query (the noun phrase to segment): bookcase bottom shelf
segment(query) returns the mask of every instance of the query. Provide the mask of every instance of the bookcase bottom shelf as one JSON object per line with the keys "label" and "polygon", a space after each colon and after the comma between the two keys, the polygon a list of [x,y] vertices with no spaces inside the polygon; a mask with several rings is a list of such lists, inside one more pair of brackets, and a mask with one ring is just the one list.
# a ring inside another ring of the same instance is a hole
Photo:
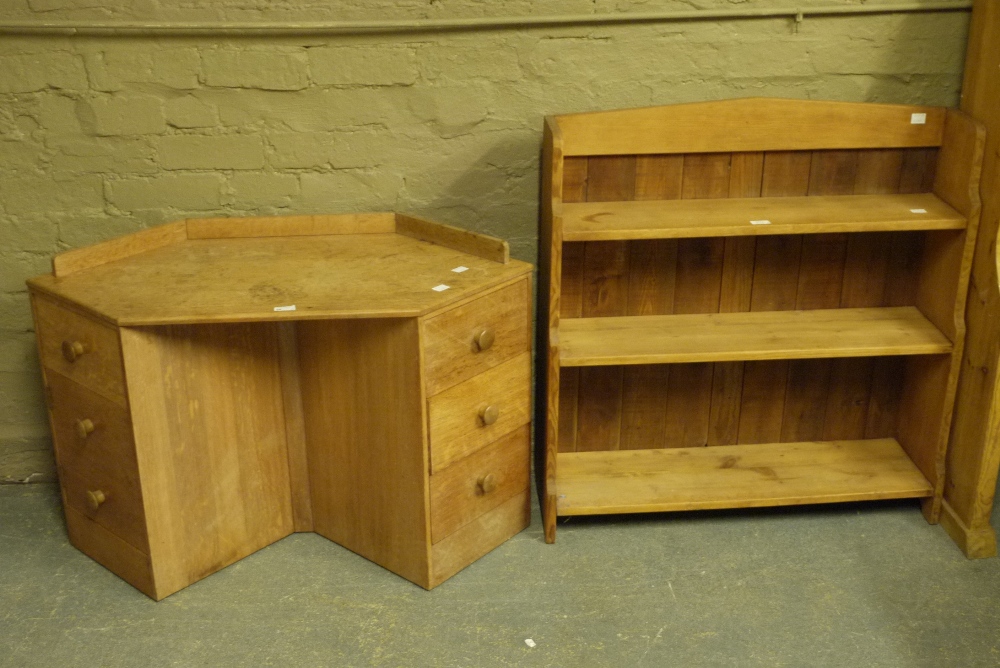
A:
{"label": "bookcase bottom shelf", "polygon": [[740,508],[924,497],[933,496],[933,488],[894,438],[843,441],[780,443],[646,450],[558,453],[556,472],[557,515],[580,515]]}

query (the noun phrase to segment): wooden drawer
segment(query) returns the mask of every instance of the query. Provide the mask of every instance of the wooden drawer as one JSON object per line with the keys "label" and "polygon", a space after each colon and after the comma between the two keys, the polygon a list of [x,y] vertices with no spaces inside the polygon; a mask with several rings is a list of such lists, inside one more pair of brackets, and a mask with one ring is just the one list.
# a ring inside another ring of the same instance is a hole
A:
{"label": "wooden drawer", "polygon": [[[455,461],[494,441],[503,435],[530,421],[530,397],[531,353],[523,354],[429,399],[428,403],[431,470],[433,474]],[[495,421],[488,424],[493,412],[496,411]]]}
{"label": "wooden drawer", "polygon": [[[120,481],[116,475],[99,473],[93,478],[86,478],[61,466],[59,466],[59,477],[66,505],[84,515],[134,547],[147,554],[149,550],[142,500],[140,496]],[[95,505],[95,501],[100,501],[99,505]]]}
{"label": "wooden drawer", "polygon": [[155,591],[151,560],[148,555],[122,540],[85,515],[71,508],[65,508],[65,516],[70,542],[81,551],[147,595],[157,600],[161,598]]}
{"label": "wooden drawer", "polygon": [[430,588],[436,586],[490,551],[528,526],[530,522],[530,488],[525,489],[494,509],[485,513],[462,527],[441,541],[431,546],[431,573]]}
{"label": "wooden drawer", "polygon": [[40,344],[40,354],[43,365],[83,385],[122,406],[126,406],[124,376],[117,330],[64,308],[43,297],[33,295],[37,334]]}
{"label": "wooden drawer", "polygon": [[432,543],[436,543],[484,513],[500,505],[529,486],[530,428],[526,425],[475,453],[453,464],[446,469],[432,476],[430,480],[431,502],[431,523]]}
{"label": "wooden drawer", "polygon": [[50,392],[50,406],[52,413],[53,433],[58,463],[62,467],[86,478],[95,479],[100,475],[110,475],[128,488],[128,493],[137,497],[139,492],[138,473],[130,422],[126,409],[53,371],[46,374]]}
{"label": "wooden drawer", "polygon": [[[422,332],[427,395],[431,396],[498,365],[520,353],[530,351],[529,338],[529,315],[528,310],[530,286],[528,280],[524,280],[428,319],[422,323]],[[484,331],[486,342],[492,337],[492,342],[487,348],[476,342]]]}

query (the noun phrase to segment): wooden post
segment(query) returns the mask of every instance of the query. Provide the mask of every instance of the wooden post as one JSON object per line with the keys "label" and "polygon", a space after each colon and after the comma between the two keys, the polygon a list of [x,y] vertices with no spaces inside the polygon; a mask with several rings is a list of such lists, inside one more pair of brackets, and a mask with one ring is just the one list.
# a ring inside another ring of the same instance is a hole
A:
{"label": "wooden post", "polygon": [[1000,224],[1000,108],[997,104],[1000,92],[1000,4],[990,0],[975,0],[963,90],[962,109],[986,125],[987,136],[981,184],[982,210],[981,224],[973,263],[966,314],[967,338],[947,460],[947,474],[941,523],[971,559],[997,555],[996,535],[990,523],[1000,461],[1000,297],[1000,279],[997,272],[997,235]]}

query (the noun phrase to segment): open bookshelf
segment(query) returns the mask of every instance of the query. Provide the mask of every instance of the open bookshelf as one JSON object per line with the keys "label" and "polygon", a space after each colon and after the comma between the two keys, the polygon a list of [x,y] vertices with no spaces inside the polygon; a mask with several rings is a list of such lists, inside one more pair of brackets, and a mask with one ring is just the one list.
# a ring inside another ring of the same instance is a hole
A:
{"label": "open bookshelf", "polygon": [[979,212],[977,187],[983,148],[982,128],[958,111],[927,107],[763,99],[745,99],[548,117],[545,124],[540,273],[539,350],[545,353],[538,404],[546,425],[538,469],[547,542],[553,542],[558,516],[788,505],[919,497],[928,520],[935,523],[940,511],[945,453],[964,338],[964,308]]}

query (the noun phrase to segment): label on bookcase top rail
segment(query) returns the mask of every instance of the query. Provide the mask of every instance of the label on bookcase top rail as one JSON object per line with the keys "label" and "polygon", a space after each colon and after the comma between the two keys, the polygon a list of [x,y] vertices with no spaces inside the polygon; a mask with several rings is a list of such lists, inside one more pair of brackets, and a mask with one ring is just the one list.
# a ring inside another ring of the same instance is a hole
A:
{"label": "label on bookcase top rail", "polygon": [[764,219],[766,220],[751,220],[750,223],[752,225],[770,225],[772,221]]}

